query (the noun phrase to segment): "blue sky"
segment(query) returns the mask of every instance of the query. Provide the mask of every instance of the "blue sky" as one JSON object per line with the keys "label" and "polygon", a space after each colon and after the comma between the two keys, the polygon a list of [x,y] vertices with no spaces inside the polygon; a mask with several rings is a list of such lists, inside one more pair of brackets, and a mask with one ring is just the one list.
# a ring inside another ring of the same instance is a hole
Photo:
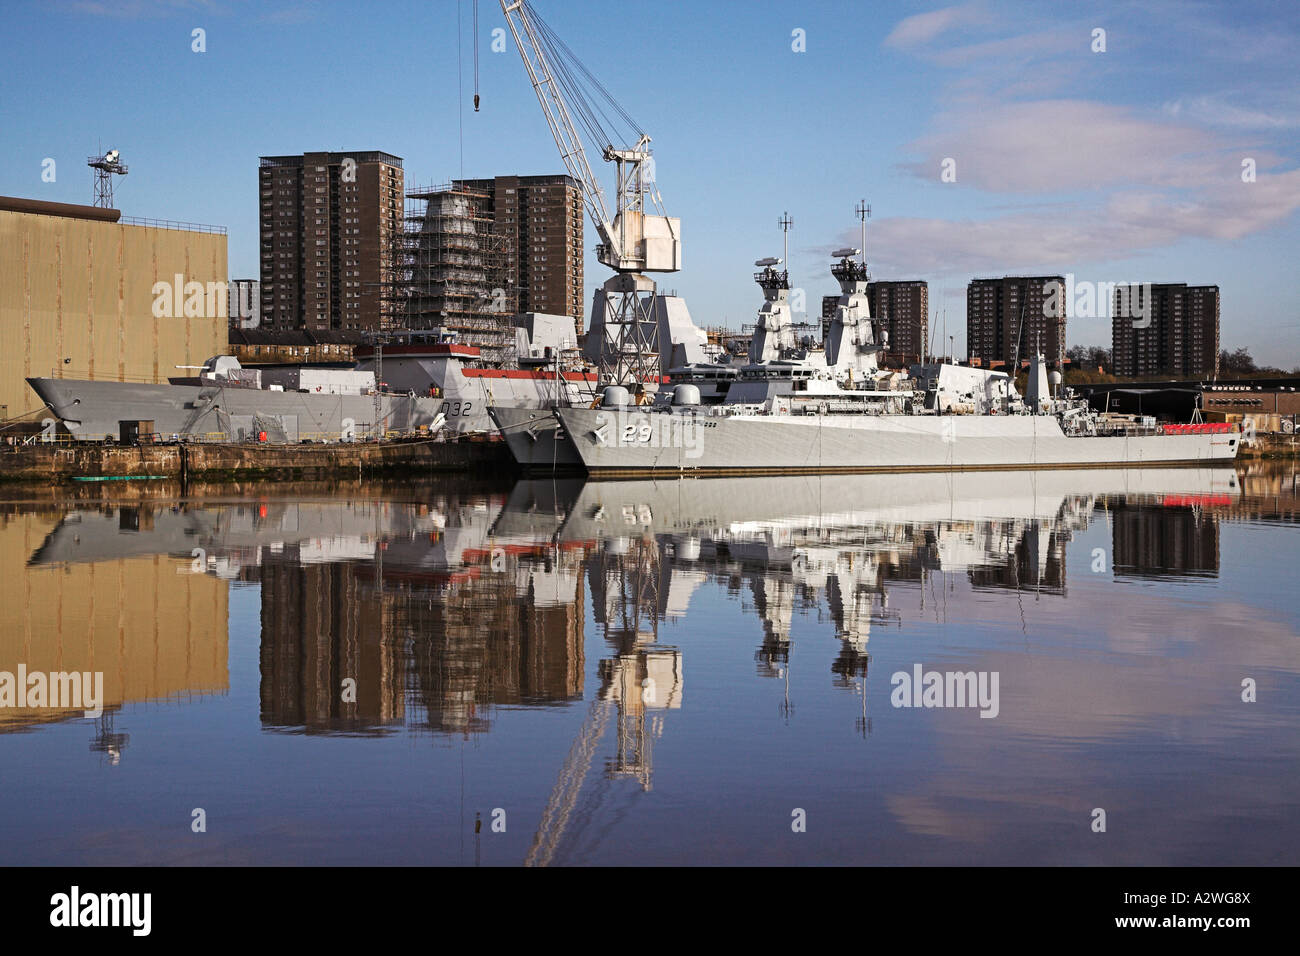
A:
{"label": "blue sky", "polygon": [[[1183,281],[1222,288],[1222,344],[1289,368],[1300,365],[1300,305],[1294,289],[1300,222],[1300,83],[1300,6],[1289,3],[1044,3],[676,2],[534,0],[535,7],[655,140],[657,179],[670,214],[683,217],[684,270],[660,283],[684,294],[699,325],[749,323],[762,298],[752,281],[753,259],[782,253],[778,216],[791,214],[790,277],[814,314],[833,287],[828,251],[858,239],[854,203],[869,201],[868,256],[875,277],[928,279],[932,308],[947,309],[947,331],[964,347],[964,287],[971,276],[1072,272],[1078,281]],[[479,0],[480,113],[472,112],[472,0],[360,4],[293,0],[68,0],[5,5],[0,106],[0,194],[76,202],[92,199],[85,157],[101,148],[118,147],[131,172],[118,186],[117,204],[126,214],[227,225],[232,278],[257,275],[257,156],[320,149],[381,149],[404,157],[408,185],[507,173],[553,173],[563,168],[514,46],[493,54],[490,31],[505,24],[498,3]],[[1109,318],[1071,315],[1069,343],[1109,345]],[[588,290],[607,273],[588,255]],[[194,28],[206,30],[206,53],[191,51]],[[40,178],[46,157],[58,163],[55,183]],[[955,182],[940,181],[944,159],[953,159]],[[1254,160],[1255,181],[1241,180],[1245,159]],[[1105,52],[1093,52],[1097,29],[1105,30]]]}

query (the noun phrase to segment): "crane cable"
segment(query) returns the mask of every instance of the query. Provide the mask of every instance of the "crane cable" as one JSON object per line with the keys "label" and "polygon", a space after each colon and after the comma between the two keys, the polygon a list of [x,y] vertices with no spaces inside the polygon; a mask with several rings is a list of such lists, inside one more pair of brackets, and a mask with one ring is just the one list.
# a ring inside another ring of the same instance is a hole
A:
{"label": "crane cable", "polygon": [[[527,14],[537,28],[538,35],[554,68],[554,78],[563,88],[581,123],[598,146],[611,146],[620,139],[629,147],[645,134],[643,129],[544,20],[536,12],[531,3],[526,3]],[[613,117],[596,101],[596,93],[618,117]],[[636,135],[627,136],[628,131]]]}
{"label": "crane cable", "polygon": [[459,159],[460,177],[464,179],[464,131],[463,98],[463,46],[462,5],[461,0],[457,0],[457,66],[458,74],[457,105],[459,124]]}
{"label": "crane cable", "polygon": [[473,99],[474,109],[477,113],[480,107],[479,66],[479,32],[478,9],[478,0],[473,0],[473,21],[472,36],[473,48],[474,90]]}

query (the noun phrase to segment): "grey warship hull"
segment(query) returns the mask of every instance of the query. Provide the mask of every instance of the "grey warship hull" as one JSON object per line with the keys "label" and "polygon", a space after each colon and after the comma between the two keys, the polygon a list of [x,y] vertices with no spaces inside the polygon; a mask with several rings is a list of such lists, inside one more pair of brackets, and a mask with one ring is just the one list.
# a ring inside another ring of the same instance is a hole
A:
{"label": "grey warship hull", "polygon": [[558,472],[575,470],[582,471],[583,464],[558,421],[549,409],[524,407],[491,406],[487,411],[492,423],[500,432],[516,461],[524,471]]}
{"label": "grey warship hull", "polygon": [[[156,433],[191,438],[218,437],[230,440],[244,440],[256,437],[255,420],[277,422],[286,440],[336,439],[349,433],[363,437],[371,432],[377,406],[373,395],[346,395],[236,387],[145,384],[65,379],[33,378],[27,382],[77,440],[94,441],[118,437],[121,421],[153,421]],[[385,431],[413,431],[436,422],[442,399],[385,393],[379,396],[379,417]]]}

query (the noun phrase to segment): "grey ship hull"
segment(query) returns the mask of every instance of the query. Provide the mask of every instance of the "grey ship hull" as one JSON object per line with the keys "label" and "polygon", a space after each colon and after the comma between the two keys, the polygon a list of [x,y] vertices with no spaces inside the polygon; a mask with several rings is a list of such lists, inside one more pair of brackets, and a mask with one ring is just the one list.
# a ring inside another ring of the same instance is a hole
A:
{"label": "grey ship hull", "polygon": [[[324,553],[334,546],[350,556],[354,541],[373,551],[377,520],[370,503],[334,500],[282,500],[269,497],[253,507],[242,501],[209,501],[179,510],[157,502],[120,502],[116,508],[77,508],[67,512],[29,559],[29,566],[98,562],[164,554],[189,557],[197,547],[212,555],[255,555],[268,546],[312,544]],[[423,539],[437,527],[413,508],[396,507],[385,513],[383,531],[399,542],[415,535]],[[143,512],[148,518],[143,528],[123,530],[122,512]]]}
{"label": "grey ship hull", "polygon": [[[155,431],[168,438],[173,434],[194,438],[223,436],[231,441],[255,438],[254,417],[273,418],[279,422],[289,440],[339,438],[349,421],[356,436],[366,437],[375,418],[374,395],[337,395],[231,387],[145,384],[65,379],[31,378],[28,383],[77,440],[92,441],[118,437],[122,421],[153,420]],[[386,431],[410,431],[433,424],[443,400],[425,397],[383,394],[380,409]]]}
{"label": "grey ship hull", "polygon": [[1079,437],[1067,436],[1054,416],[883,416],[744,415],[722,416],[656,413],[633,410],[561,408],[555,411],[577,456],[590,475],[624,477],[658,474],[759,474],[894,471],[942,471],[1226,464],[1236,457],[1239,433]]}
{"label": "grey ship hull", "polygon": [[492,423],[501,433],[517,463],[526,471],[556,471],[581,470],[583,466],[572,443],[568,441],[558,421],[549,409],[522,407],[491,406],[488,410]]}

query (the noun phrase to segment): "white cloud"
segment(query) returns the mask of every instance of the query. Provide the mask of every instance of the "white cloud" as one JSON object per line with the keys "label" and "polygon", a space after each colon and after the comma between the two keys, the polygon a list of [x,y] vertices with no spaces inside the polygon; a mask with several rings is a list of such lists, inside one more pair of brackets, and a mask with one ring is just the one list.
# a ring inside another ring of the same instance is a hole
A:
{"label": "white cloud", "polygon": [[[1067,197],[1048,204],[994,207],[1003,213],[982,221],[911,217],[882,220],[873,227],[873,245],[884,267],[926,273],[1067,269],[1086,263],[1113,261],[1173,244],[1184,238],[1236,240],[1278,225],[1300,208],[1300,169],[1286,170],[1274,154],[1230,142],[1224,135],[1166,118],[1149,120],[1130,108],[1079,100],[1055,100],[1026,103],[987,103],[980,109],[936,118],[939,131],[910,144],[924,158],[903,167],[943,189],[977,189],[1006,195]],[[1241,182],[1241,161],[1246,155],[1256,159],[1259,177],[1255,183]],[[956,161],[957,183],[940,185],[939,173],[945,157]]]}
{"label": "white cloud", "polygon": [[1104,188],[1120,184],[1141,184],[1165,187],[1198,187],[1234,175],[1243,153],[1212,132],[1174,122],[1146,120],[1128,108],[1080,100],[1057,99],[1023,103],[986,103],[982,108],[936,117],[935,125],[942,130],[909,144],[911,151],[924,155],[924,160],[904,166],[919,177],[938,180],[942,159],[951,158],[956,161],[957,182],[1000,193],[1031,193]]}
{"label": "white cloud", "polygon": [[954,68],[968,67],[981,62],[992,61],[1005,67],[1053,58],[1072,51],[1079,52],[1087,49],[1089,35],[1087,30],[1056,28],[951,47],[925,54],[926,58],[937,65]]}
{"label": "white cloud", "polygon": [[1198,122],[1211,126],[1238,129],[1265,130],[1279,130],[1300,127],[1300,116],[1295,112],[1268,111],[1225,101],[1218,96],[1198,96],[1178,99],[1164,104],[1163,109],[1166,115],[1179,119]]}
{"label": "white cloud", "polygon": [[931,41],[941,34],[964,25],[982,22],[985,18],[978,3],[968,3],[910,16],[900,21],[883,41],[886,45],[904,48],[919,46]]}
{"label": "white cloud", "polygon": [[[931,218],[885,218],[873,224],[870,249],[874,271],[886,276],[1067,271],[1088,264],[1123,260],[1191,238],[1235,240],[1279,225],[1300,209],[1300,170],[1261,174],[1254,184],[1228,180],[1190,195],[1153,191],[1119,191],[1099,204],[1078,204],[1063,210],[1035,209],[978,221]],[[851,242],[855,235],[847,230],[840,239]]]}

